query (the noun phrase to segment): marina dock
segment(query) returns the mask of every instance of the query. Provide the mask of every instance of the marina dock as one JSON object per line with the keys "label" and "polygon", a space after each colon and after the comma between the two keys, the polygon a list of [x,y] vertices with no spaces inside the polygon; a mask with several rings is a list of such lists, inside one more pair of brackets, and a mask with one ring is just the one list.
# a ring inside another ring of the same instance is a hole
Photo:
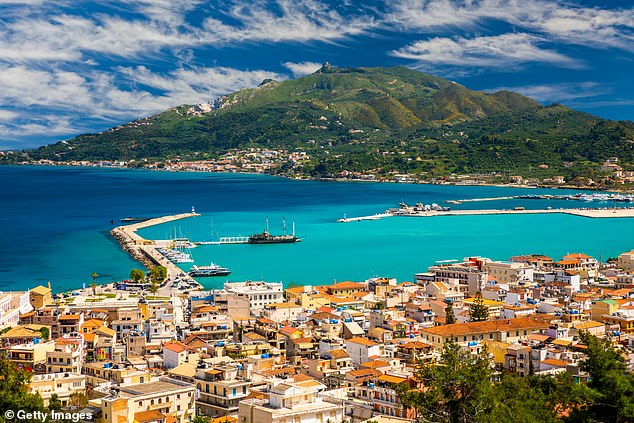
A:
{"label": "marina dock", "polygon": [[131,255],[133,259],[140,261],[148,268],[159,265],[164,266],[167,270],[168,279],[173,280],[177,277],[179,277],[193,283],[198,283],[175,264],[157,251],[158,245],[156,241],[143,238],[135,232],[142,228],[200,215],[192,210],[192,212],[155,218],[129,225],[120,226],[110,230],[113,237],[119,241],[124,249]]}
{"label": "marina dock", "polygon": [[582,217],[595,218],[634,218],[634,207],[632,208],[581,208],[559,209],[537,209],[533,210],[527,209],[489,209],[467,210],[457,210],[443,211],[439,210],[419,211],[405,211],[401,210],[370,216],[346,218],[337,220],[337,222],[348,222],[364,220],[378,220],[385,217],[393,216],[416,217],[455,216],[482,215],[499,215],[522,214],[555,214],[553,213],[574,215]]}
{"label": "marina dock", "polygon": [[382,214],[377,214],[369,216],[353,217],[349,218],[344,216],[344,218],[336,220],[338,221],[336,222],[344,223],[356,221],[373,220],[378,220],[384,218],[393,216],[393,214],[389,213],[380,213]]}

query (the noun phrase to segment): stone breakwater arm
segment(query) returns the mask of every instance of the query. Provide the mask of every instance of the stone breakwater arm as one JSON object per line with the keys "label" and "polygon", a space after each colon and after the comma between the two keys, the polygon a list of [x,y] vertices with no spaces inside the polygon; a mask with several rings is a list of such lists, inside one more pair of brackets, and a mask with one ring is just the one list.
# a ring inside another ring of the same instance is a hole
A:
{"label": "stone breakwater arm", "polygon": [[130,225],[125,225],[114,228],[110,232],[113,237],[118,240],[124,250],[130,254],[133,259],[142,263],[146,268],[150,269],[158,265],[164,265],[168,270],[168,274],[175,276],[183,272],[179,268],[156,251],[154,240],[147,240],[135,233],[139,229],[195,216],[199,216],[199,214],[190,212],[176,215],[165,216],[152,219]]}
{"label": "stone breakwater arm", "polygon": [[349,222],[365,220],[377,220],[381,218],[392,216],[417,217],[452,216],[483,215],[531,214],[552,214],[559,213],[591,218],[634,218],[634,208],[625,207],[621,208],[577,208],[555,209],[491,209],[469,210],[460,210],[442,211],[438,210],[424,211],[404,211],[401,209],[371,216],[355,217],[340,219],[336,222]]}

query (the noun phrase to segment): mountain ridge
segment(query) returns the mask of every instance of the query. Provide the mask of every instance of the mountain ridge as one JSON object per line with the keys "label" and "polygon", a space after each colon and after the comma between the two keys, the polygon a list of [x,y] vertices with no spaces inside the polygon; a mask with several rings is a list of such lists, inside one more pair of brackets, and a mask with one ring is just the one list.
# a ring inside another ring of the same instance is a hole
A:
{"label": "mountain ridge", "polygon": [[337,68],[325,63],[317,72],[300,78],[281,81],[265,80],[257,87],[241,89],[205,105],[182,105],[98,134],[84,134],[65,141],[25,152],[31,160],[165,160],[177,157],[200,159],[217,157],[229,150],[257,147],[307,151],[312,160],[298,171],[311,174],[344,170],[370,172],[400,172],[438,175],[455,172],[494,172],[511,168],[521,175],[544,161],[555,171],[573,174],[568,163],[573,162],[586,167],[576,173],[587,174],[603,160],[615,156],[625,163],[633,162],[632,143],[634,124],[603,119],[559,105],[543,106],[533,99],[505,90],[492,93],[474,91],[452,81],[404,67],[375,68]]}

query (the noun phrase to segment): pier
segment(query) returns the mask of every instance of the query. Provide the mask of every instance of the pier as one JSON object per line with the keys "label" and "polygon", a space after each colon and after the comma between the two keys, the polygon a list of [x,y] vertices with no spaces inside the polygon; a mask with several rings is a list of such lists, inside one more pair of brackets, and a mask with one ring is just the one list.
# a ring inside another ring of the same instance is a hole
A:
{"label": "pier", "polygon": [[378,220],[385,217],[395,216],[414,217],[458,216],[481,215],[500,215],[523,214],[566,214],[590,218],[634,218],[634,207],[632,208],[581,208],[559,209],[538,209],[532,210],[528,209],[489,209],[467,210],[457,210],[443,211],[439,210],[419,211],[405,211],[401,209],[391,212],[369,216],[347,218],[336,220],[343,223],[364,220]]}
{"label": "pier", "polygon": [[382,214],[377,214],[369,216],[353,217],[349,218],[345,216],[341,219],[338,219],[337,222],[344,223],[356,221],[373,220],[378,220],[384,218],[393,216],[393,214],[391,213],[380,213]]}
{"label": "pier", "polygon": [[232,236],[228,237],[220,237],[219,241],[198,241],[193,244],[200,245],[212,245],[235,244],[244,244],[248,243],[249,237],[247,236]]}
{"label": "pier", "polygon": [[[155,218],[129,225],[120,226],[111,230],[112,236],[119,241],[123,248],[135,259],[143,263],[148,269],[158,265],[163,266],[167,269],[167,276],[169,280],[173,280],[179,277],[193,283],[198,283],[175,264],[157,251],[158,245],[156,241],[144,239],[135,232],[139,229],[195,216],[201,215],[192,210],[192,212]],[[164,289],[168,289],[170,284]]]}

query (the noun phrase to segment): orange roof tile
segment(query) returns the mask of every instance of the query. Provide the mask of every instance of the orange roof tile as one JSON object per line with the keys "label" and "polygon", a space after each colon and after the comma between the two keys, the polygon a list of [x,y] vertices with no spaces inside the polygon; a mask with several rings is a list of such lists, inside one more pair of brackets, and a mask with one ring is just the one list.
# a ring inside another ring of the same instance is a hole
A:
{"label": "orange roof tile", "polygon": [[405,378],[389,375],[382,375],[377,378],[380,381],[388,382],[389,383],[399,384],[407,381],[407,378]]}
{"label": "orange roof tile", "polygon": [[370,340],[366,338],[356,337],[346,340],[347,343],[354,343],[367,346],[372,346],[379,345],[379,344]]}
{"label": "orange roof tile", "polygon": [[330,356],[335,359],[348,358],[350,357],[348,353],[344,350],[340,349],[337,349],[329,351]]}
{"label": "orange roof tile", "polygon": [[389,363],[384,361],[378,360],[373,360],[360,364],[360,367],[369,368],[376,368],[389,366]]}
{"label": "orange roof tile", "polygon": [[134,414],[134,421],[141,423],[153,422],[154,421],[162,420],[166,417],[158,410],[150,410],[138,412]]}
{"label": "orange roof tile", "polygon": [[549,358],[542,361],[542,363],[549,365],[551,365],[557,367],[564,367],[568,365],[569,364],[567,361],[555,359],[553,358]]}
{"label": "orange roof tile", "polygon": [[332,285],[331,284],[328,288],[332,290],[337,289],[366,289],[366,285],[365,284],[347,281],[343,281],[345,282],[336,283]]}
{"label": "orange roof tile", "polygon": [[171,341],[163,345],[163,349],[178,353],[182,352],[188,349],[185,345],[178,341]]}
{"label": "orange roof tile", "polygon": [[422,332],[445,337],[467,335],[483,333],[535,329],[543,329],[547,328],[549,324],[545,320],[528,317],[519,317],[521,318],[487,321],[477,322],[459,323],[422,329]]}
{"label": "orange roof tile", "polygon": [[62,315],[58,316],[58,320],[79,320],[81,316],[78,314],[68,314],[66,315]]}

